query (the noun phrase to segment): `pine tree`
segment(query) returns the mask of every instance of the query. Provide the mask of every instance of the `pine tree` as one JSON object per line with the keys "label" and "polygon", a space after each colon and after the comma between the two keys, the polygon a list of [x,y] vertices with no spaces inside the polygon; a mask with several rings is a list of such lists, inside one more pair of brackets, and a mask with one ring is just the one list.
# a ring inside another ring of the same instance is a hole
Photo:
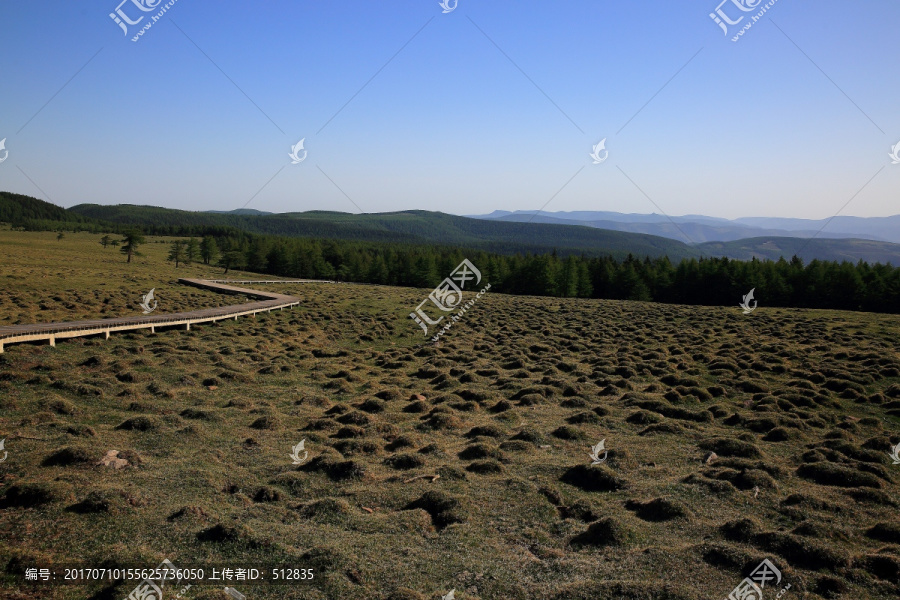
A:
{"label": "pine tree", "polygon": [[167,261],[175,261],[175,267],[178,268],[179,264],[185,261],[186,253],[185,244],[182,240],[178,240],[171,243],[171,246],[169,251]]}
{"label": "pine tree", "polygon": [[141,231],[137,229],[130,229],[124,233],[124,238],[122,241],[123,247],[119,250],[127,255],[127,263],[130,263],[134,255],[140,255],[138,251],[139,246],[145,242],[145,239]]}
{"label": "pine tree", "polygon": [[196,238],[191,237],[187,243],[185,249],[185,264],[189,264],[195,261],[200,255],[200,244]]}
{"label": "pine tree", "polygon": [[246,265],[246,257],[242,251],[238,250],[228,250],[223,253],[219,261],[218,266],[223,267],[224,271],[223,274],[227,274],[232,269],[243,269]]}
{"label": "pine tree", "polygon": [[215,239],[210,236],[205,236],[200,244],[200,255],[203,261],[207,266],[216,261],[219,255],[219,249]]}

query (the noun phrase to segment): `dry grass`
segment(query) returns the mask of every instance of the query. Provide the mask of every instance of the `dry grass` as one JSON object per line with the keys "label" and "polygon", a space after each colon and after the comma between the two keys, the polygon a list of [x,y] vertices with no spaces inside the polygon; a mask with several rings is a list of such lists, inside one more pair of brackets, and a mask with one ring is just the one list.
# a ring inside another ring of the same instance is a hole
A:
{"label": "dry grass", "polygon": [[159,313],[172,313],[203,307],[223,306],[234,303],[236,298],[177,284],[178,277],[221,278],[221,270],[197,264],[175,268],[173,263],[165,262],[169,247],[167,238],[148,237],[148,243],[140,248],[141,256],[135,257],[131,265],[125,265],[125,256],[116,248],[110,246],[104,250],[99,243],[100,235],[68,233],[62,241],[56,241],[56,234],[51,232],[29,233],[13,232],[8,229],[0,229],[0,326],[62,320],[73,320],[142,315],[138,304],[145,294],[155,287]]}
{"label": "dry grass", "polygon": [[[316,284],[282,288],[305,298],[301,308],[196,329],[63,342],[57,347],[15,345],[0,358],[0,433],[10,457],[2,465],[0,566],[13,573],[23,561],[45,559],[154,566],[167,556],[178,566],[205,561],[242,561],[316,568],[316,585],[242,590],[251,598],[435,598],[455,587],[457,598],[566,599],[570,598],[693,599],[724,597],[766,556],[782,569],[792,598],[829,598],[831,589],[850,597],[894,600],[900,594],[898,516],[900,466],[891,466],[886,450],[900,440],[900,327],[894,317],[840,312],[759,309],[746,318],[736,309],[486,295],[444,337],[440,348],[427,343],[408,315],[427,291],[366,286]],[[135,294],[174,279],[174,268],[149,252],[145,263],[127,267],[118,255],[105,263],[95,235],[63,240],[90,259],[86,268],[57,257],[49,233],[41,265],[29,234],[1,233],[4,273],[46,272],[48,290],[69,269],[85,301],[76,310],[94,316],[107,296],[92,293],[100,272],[110,282],[136,272]],[[59,587],[37,593],[6,580],[5,598],[121,598],[130,590],[121,585],[107,596],[98,588]],[[137,465],[117,471],[92,465],[113,448]],[[604,465],[589,467],[588,450],[602,438],[610,452]],[[291,465],[290,449],[305,437],[309,458],[301,467]],[[46,289],[19,287],[12,293],[24,299],[42,297]],[[216,597],[211,588],[189,597]]]}

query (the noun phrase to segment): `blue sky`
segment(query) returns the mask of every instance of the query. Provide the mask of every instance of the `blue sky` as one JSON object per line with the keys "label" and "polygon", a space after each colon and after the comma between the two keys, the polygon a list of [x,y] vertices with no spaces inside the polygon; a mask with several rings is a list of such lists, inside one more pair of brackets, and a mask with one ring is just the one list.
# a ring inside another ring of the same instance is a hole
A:
{"label": "blue sky", "polygon": [[[899,213],[900,167],[887,156],[900,139],[900,80],[896,58],[900,3],[779,0],[735,43],[709,17],[720,0],[617,2],[594,0],[460,2],[446,15],[436,0],[377,2],[275,1],[260,3],[179,0],[135,43],[130,38],[162,7],[144,14],[129,0],[120,9],[133,20],[147,15],[125,35],[109,16],[120,1],[8,3],[0,4],[0,37],[3,41],[0,135],[10,156],[0,165],[0,188],[71,206],[82,202],[148,204],[196,210],[250,208],[278,212],[320,209],[357,212],[421,209],[473,215],[498,209],[595,210],[648,213],[827,218],[834,215],[881,216]],[[592,164],[591,147],[605,137],[609,157],[603,164]],[[721,9],[733,19],[746,15],[733,34],[757,12],[741,12],[730,0]],[[307,158],[295,166],[287,153],[303,137]]]}

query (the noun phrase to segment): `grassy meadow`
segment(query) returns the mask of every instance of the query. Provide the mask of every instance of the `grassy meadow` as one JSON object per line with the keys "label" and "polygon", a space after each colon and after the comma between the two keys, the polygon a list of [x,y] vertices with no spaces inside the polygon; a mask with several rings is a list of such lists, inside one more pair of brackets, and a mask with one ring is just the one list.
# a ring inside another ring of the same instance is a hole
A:
{"label": "grassy meadow", "polygon": [[[453,589],[459,600],[494,599],[696,600],[725,597],[766,557],[782,571],[783,581],[766,598],[790,583],[784,599],[855,598],[894,600],[900,595],[900,469],[887,454],[900,440],[900,321],[892,315],[760,308],[745,317],[737,306],[707,307],[486,294],[434,345],[408,316],[430,290],[345,284],[290,284],[271,288],[302,297],[299,308],[202,326],[62,341],[56,346],[13,344],[0,357],[0,434],[9,457],[0,464],[0,595],[11,600],[123,599],[134,585],[42,586],[23,582],[23,568],[45,562],[82,562],[89,566],[225,563],[314,568],[314,582],[288,586],[234,586],[249,599],[436,600]],[[130,266],[117,248],[101,248],[98,235],[11,232],[0,231],[0,325],[140,314],[139,296],[156,287],[160,313],[231,304],[237,299],[176,284],[177,277],[221,277],[221,269],[165,263],[168,245],[149,242]],[[229,600],[219,585],[190,588],[184,598]],[[588,451],[603,439],[609,452],[605,463],[592,466]],[[96,464],[112,449],[129,463],[120,470]],[[308,460],[293,466],[290,449],[304,439]]]}
{"label": "grassy meadow", "polygon": [[144,295],[154,288],[160,311],[177,312],[204,307],[224,306],[235,303],[235,297],[177,284],[178,277],[221,278],[222,270],[195,263],[175,269],[174,263],[165,262],[169,249],[168,238],[149,237],[139,250],[143,256],[134,256],[131,264],[125,264],[126,257],[118,248],[110,246],[105,249],[98,243],[102,236],[84,233],[68,233],[58,242],[54,232],[12,232],[8,227],[0,230],[0,326],[32,323],[131,316],[143,314],[138,305]]}

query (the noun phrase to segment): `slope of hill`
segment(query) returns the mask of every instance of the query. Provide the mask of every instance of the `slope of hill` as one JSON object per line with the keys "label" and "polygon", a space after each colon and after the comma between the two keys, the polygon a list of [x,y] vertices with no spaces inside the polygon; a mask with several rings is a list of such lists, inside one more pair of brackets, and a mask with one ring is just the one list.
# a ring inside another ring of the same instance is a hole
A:
{"label": "slope of hill", "polygon": [[701,255],[698,251],[682,243],[658,236],[601,230],[590,227],[532,223],[511,223],[480,220],[428,211],[405,211],[389,213],[355,214],[321,211],[267,215],[222,214],[184,211],[155,207],[127,205],[105,206],[84,203],[68,210],[83,216],[114,223],[144,226],[193,227],[234,227],[251,233],[375,242],[431,244],[459,246],[499,253],[544,253],[556,250],[561,254],[610,255],[621,258],[627,255],[658,257],[668,255],[672,260]]}
{"label": "slope of hill", "polygon": [[[426,211],[404,211],[388,213],[354,214],[326,211],[268,214],[257,211],[195,212],[149,206],[80,204],[67,210],[28,196],[0,192],[0,221],[18,224],[42,222],[53,226],[77,223],[93,228],[139,226],[158,234],[193,235],[212,232],[233,234],[239,231],[256,234],[383,243],[452,246],[502,254],[556,252],[560,255],[611,256],[620,260],[630,254],[639,257],[668,257],[672,260],[704,256],[724,256],[737,259],[792,257],[795,253],[805,260],[846,260],[900,264],[900,245],[865,239],[824,239],[825,233],[812,240],[786,236],[769,235],[689,245],[671,238],[680,236],[699,239],[732,226],[718,224],[716,219],[692,216],[677,219],[697,218],[708,222],[654,223],[649,221],[666,217],[659,215],[644,215],[646,222],[629,224],[616,221],[584,221],[577,218],[561,219],[541,214],[530,221],[532,215],[495,212],[493,219],[478,219]],[[560,213],[578,218],[599,213],[582,213]],[[638,231],[614,231],[625,226]],[[757,230],[741,225],[748,232]],[[650,235],[651,230],[664,235]]]}
{"label": "slope of hill", "polygon": [[808,240],[786,237],[759,237],[730,242],[709,242],[696,246],[706,254],[744,260],[749,260],[753,258],[778,260],[781,256],[787,258],[795,255],[807,262],[814,259],[833,261],[845,261],[856,262],[860,260],[870,263],[880,262],[900,266],[900,244],[868,240],[852,239],[814,239]]}
{"label": "slope of hill", "polygon": [[838,231],[847,232],[850,237],[879,239],[896,243],[900,243],[900,215],[865,218],[850,216],[837,216],[830,220],[815,220],[784,218],[754,217],[739,218],[734,222],[755,227],[776,228],[791,232],[798,230],[819,230],[827,224],[830,231]]}
{"label": "slope of hill", "polygon": [[[500,214],[491,215],[477,218],[488,220],[511,222],[526,222],[552,224],[585,225],[601,229],[661,236],[690,244],[696,244],[713,241],[728,242],[752,237],[771,236],[806,238],[812,237],[842,239],[852,238],[867,239],[877,239],[877,236],[863,233],[855,234],[830,231],[818,231],[822,227],[790,231],[773,227],[758,227],[725,220],[699,216],[675,217],[671,219],[662,215],[626,215],[615,213],[557,213],[553,216],[523,212]],[[586,218],[593,215],[603,215],[609,218]]]}
{"label": "slope of hill", "polygon": [[28,196],[4,191],[0,191],[0,221],[16,225],[23,224],[27,221],[37,220],[41,221],[82,222],[86,220],[84,216],[73,213],[53,204]]}
{"label": "slope of hill", "polygon": [[204,212],[215,214],[224,214],[247,215],[256,215],[261,216],[275,214],[270,212],[265,211],[261,211],[254,209],[248,209],[244,208],[230,211],[225,211],[209,210]]}

